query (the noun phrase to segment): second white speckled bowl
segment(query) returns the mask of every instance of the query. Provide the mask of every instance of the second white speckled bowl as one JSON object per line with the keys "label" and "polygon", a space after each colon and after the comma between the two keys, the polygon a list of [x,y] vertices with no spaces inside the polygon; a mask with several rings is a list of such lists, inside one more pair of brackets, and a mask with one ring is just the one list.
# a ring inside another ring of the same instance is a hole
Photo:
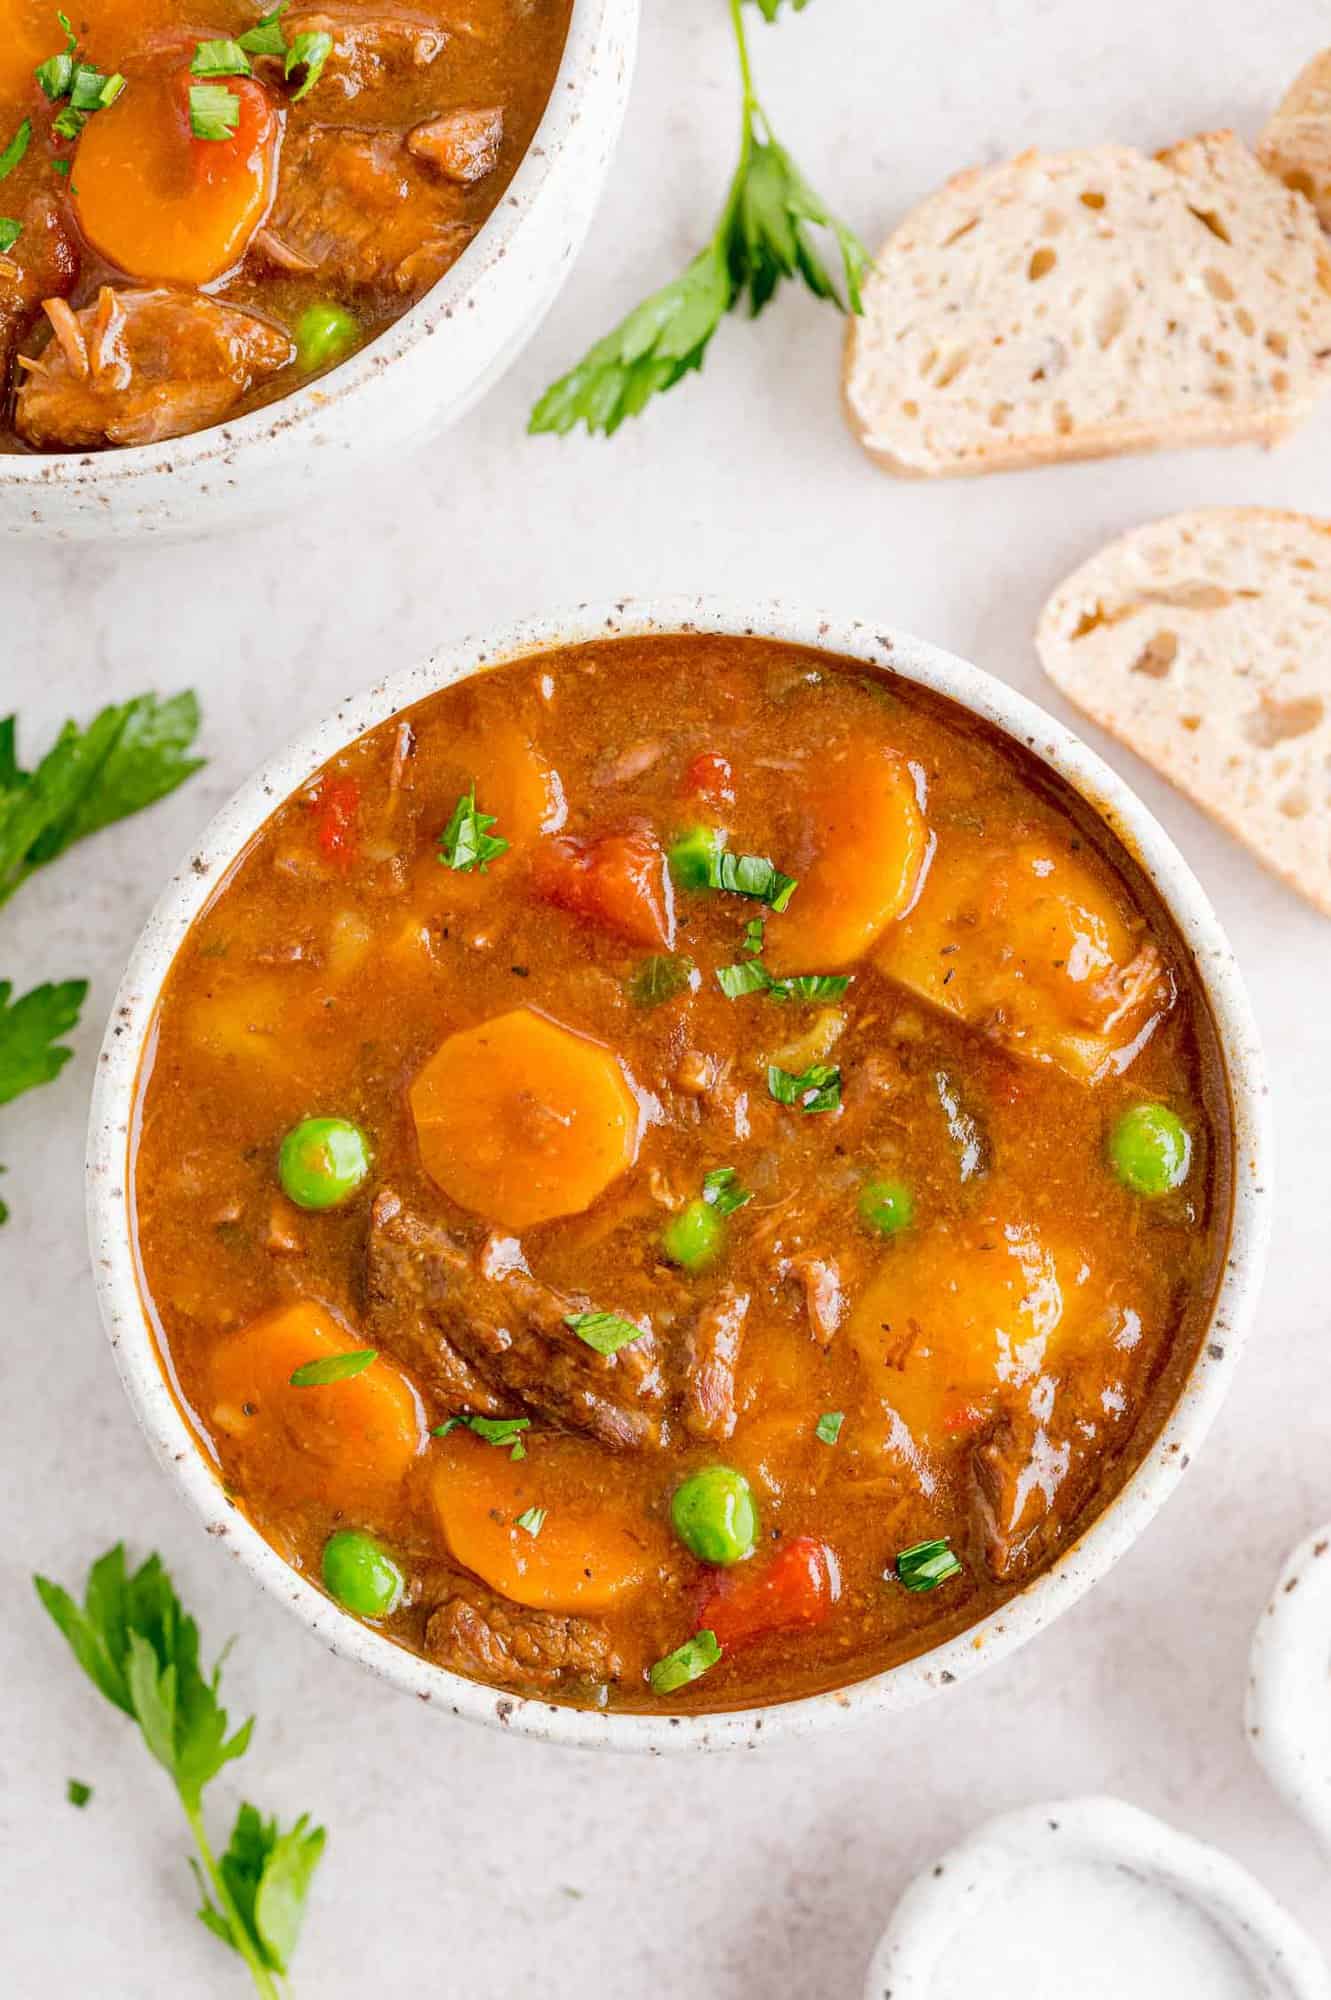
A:
{"label": "second white speckled bowl", "polygon": [[[908,1708],[1008,1654],[1076,1601],[1131,1545],[1173,1490],[1203,1439],[1230,1384],[1263,1271],[1268,1231],[1269,1145],[1267,1090],[1258,1036],[1236,960],[1206,896],[1171,840],[1122,780],[1067,729],[1004,684],[954,656],[890,627],[801,611],[775,603],[737,607],[702,598],[584,605],[565,615],[527,621],[479,639],[444,644],[427,660],[358,694],[266,764],[217,815],[166,887],[129,961],[100,1055],[86,1161],[90,1236],[100,1307],[128,1395],[153,1446],[215,1537],[332,1648],[439,1709],[547,1740],[625,1750],[719,1749],[842,1725],[861,1715]],[[949,697],[1018,741],[1072,786],[1125,841],[1169,908],[1210,999],[1230,1082],[1235,1144],[1235,1192],[1229,1254],[1206,1338],[1161,1434],[1122,1490],[1080,1539],[1018,1596],[946,1644],[853,1686],[780,1705],[717,1714],[668,1716],[591,1712],[496,1692],[413,1655],[348,1614],[284,1561],[228,1501],[165,1382],[137,1281],[128,1171],[137,1075],[160,989],[183,937],[238,855],[279,804],[360,734],[437,690],[522,656],[595,638],[697,630],[758,635],[853,658],[884,676],[905,678]]]}
{"label": "second white speckled bowl", "polygon": [[585,237],[608,173],[627,101],[637,40],[639,0],[574,0],[564,53],[544,116],[508,190],[462,256],[417,305],[332,372],[270,404],[195,434],[150,445],[103,451],[0,455],[0,535],[61,539],[190,535],[313,506],[359,462],[413,449],[460,418],[510,365],[553,302]]}

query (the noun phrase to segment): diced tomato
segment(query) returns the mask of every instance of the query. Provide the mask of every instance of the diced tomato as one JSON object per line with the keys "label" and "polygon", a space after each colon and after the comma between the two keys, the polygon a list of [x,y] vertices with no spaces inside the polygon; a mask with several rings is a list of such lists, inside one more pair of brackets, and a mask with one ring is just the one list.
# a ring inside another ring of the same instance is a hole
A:
{"label": "diced tomato", "polygon": [[671,947],[675,929],[672,891],[663,851],[652,833],[632,830],[584,839],[563,836],[543,843],[534,857],[533,876],[537,892],[543,899],[588,920],[599,923],[637,945]]}
{"label": "diced tomato", "polygon": [[339,779],[324,786],[315,802],[317,839],[322,853],[344,870],[352,865],[357,853],[357,817],[360,797],[359,786],[354,779]]}
{"label": "diced tomato", "polygon": [[814,1536],[792,1538],[764,1567],[745,1567],[725,1572],[700,1609],[697,1628],[713,1630],[724,1652],[773,1633],[816,1626],[824,1620],[841,1594],[839,1561],[830,1545]]}
{"label": "diced tomato", "polygon": [[686,795],[700,798],[717,807],[733,805],[736,799],[732,766],[727,758],[717,753],[705,752],[694,757],[687,766],[684,776],[683,790]]}

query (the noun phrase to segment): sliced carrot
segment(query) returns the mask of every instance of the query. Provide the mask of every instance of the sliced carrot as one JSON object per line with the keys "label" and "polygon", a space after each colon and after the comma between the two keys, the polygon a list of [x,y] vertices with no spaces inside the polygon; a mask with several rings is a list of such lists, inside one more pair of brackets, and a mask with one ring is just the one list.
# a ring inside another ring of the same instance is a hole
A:
{"label": "sliced carrot", "polygon": [[443,832],[459,796],[474,784],[478,810],[495,818],[491,834],[508,842],[510,851],[491,866],[491,873],[454,871],[441,863],[437,845],[424,849],[413,870],[413,904],[426,915],[454,908],[468,908],[491,897],[494,870],[511,869],[520,855],[543,835],[558,832],[567,817],[567,805],[560,777],[526,733],[516,726],[496,722],[477,734],[455,737],[449,744],[449,765],[457,772],[450,789],[436,798],[434,833]]}
{"label": "sliced carrot", "polygon": [[646,948],[668,949],[674,942],[675,924],[671,884],[663,851],[654,836],[644,830],[608,833],[591,839],[560,838],[546,842],[537,851],[533,865],[533,883],[540,897]]}
{"label": "sliced carrot", "polygon": [[443,1190],[462,1206],[514,1230],[586,1209],[635,1159],[639,1134],[639,1109],[619,1061],[608,1048],[529,1009],[519,1009],[448,1037],[417,1076],[409,1094],[423,1165]]}
{"label": "sliced carrot", "polygon": [[568,1438],[540,1438],[523,1461],[462,1431],[440,1441],[438,1464],[431,1477],[431,1495],[442,1535],[452,1558],[514,1602],[543,1610],[601,1612],[644,1585],[667,1554],[664,1532],[637,1503],[636,1493],[610,1503],[590,1486],[585,1497],[549,1499],[554,1492],[564,1492],[588,1455],[587,1448]]}
{"label": "sliced carrot", "polygon": [[926,852],[927,830],[911,771],[903,759],[880,744],[849,739],[816,760],[812,785],[803,803],[813,827],[814,852],[810,865],[790,867],[799,883],[787,910],[767,920],[765,959],[771,970],[781,974],[828,971],[853,963],[907,906],[916,888]]}
{"label": "sliced carrot", "polygon": [[250,1467],[268,1505],[318,1504],[372,1520],[391,1507],[409,1465],[425,1442],[423,1417],[415,1393],[401,1373],[382,1355],[359,1375],[322,1386],[293,1387],[290,1376],[307,1362],[358,1349],[365,1343],[325,1305],[308,1297],[264,1315],[238,1333],[220,1340],[212,1353],[208,1406],[199,1412],[212,1430],[226,1436],[228,1464],[237,1467],[242,1483]]}
{"label": "sliced carrot", "polygon": [[208,79],[208,88],[224,87],[239,104],[237,127],[228,137],[209,141],[192,136],[188,92],[200,81],[186,74],[133,78],[113,104],[90,118],[80,138],[71,177],[79,223],[87,239],[107,260],[136,278],[200,286],[223,275],[239,263],[271,203],[281,128],[280,116],[266,89],[253,78]]}

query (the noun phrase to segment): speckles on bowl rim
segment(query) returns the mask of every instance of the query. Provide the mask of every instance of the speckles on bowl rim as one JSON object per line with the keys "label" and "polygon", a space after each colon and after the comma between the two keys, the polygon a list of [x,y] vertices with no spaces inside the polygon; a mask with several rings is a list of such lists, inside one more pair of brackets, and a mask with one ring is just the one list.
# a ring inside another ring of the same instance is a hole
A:
{"label": "speckles on bowl rim", "polygon": [[[733,605],[703,597],[597,603],[439,647],[427,660],[343,701],[330,717],[269,760],[222,808],[163,892],[132,954],[97,1068],[88,1144],[87,1210],[99,1302],[126,1389],[148,1437],[205,1522],[230,1518],[232,1531],[221,1543],[326,1642],[408,1692],[446,1695],[450,1711],[545,1740],[623,1750],[720,1749],[814,1732],[868,1714],[906,1709],[1007,1655],[1079,1598],[1125,1551],[1171,1493],[1208,1429],[1233,1377],[1264,1264],[1269,1221],[1269,1109],[1257,1030],[1233,954],[1206,897],[1172,842],[1120,779],[1075,736],[1014,691],[966,662],[903,632],[772,603]],[[683,632],[757,635],[856,659],[948,696],[1017,740],[1035,737],[1045,761],[1128,834],[1135,856],[1164,900],[1204,974],[1230,1079],[1236,1153],[1254,1172],[1236,1175],[1231,1240],[1212,1326],[1224,1339],[1205,1341],[1156,1443],[1106,1510],[1062,1557],[998,1612],[926,1654],[845,1689],[763,1709],[675,1717],[578,1710],[514,1696],[501,1723],[492,1691],[409,1653],[353,1619],[287,1565],[228,1503],[188,1431],[163,1378],[138,1292],[126,1202],[108,1191],[121,1183],[139,1056],[162,981],[184,934],[240,851],[282,801],[357,736],[441,688],[510,660],[594,639]]]}

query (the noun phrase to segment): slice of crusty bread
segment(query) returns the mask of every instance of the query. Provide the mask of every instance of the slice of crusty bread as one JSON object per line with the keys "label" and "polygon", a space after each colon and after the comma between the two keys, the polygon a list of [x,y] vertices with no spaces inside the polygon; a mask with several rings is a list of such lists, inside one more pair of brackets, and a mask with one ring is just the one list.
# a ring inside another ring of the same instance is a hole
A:
{"label": "slice of crusty bread", "polygon": [[1093,556],[1052,594],[1039,620],[1036,642],[1044,669],[1064,694],[1219,820],[1288,883],[1331,916],[1331,522],[1293,513],[1247,509],[1213,509],[1177,515],[1137,529]]}
{"label": "slice of crusty bread", "polygon": [[1324,228],[1331,229],[1331,49],[1315,57],[1298,75],[1260,137],[1256,151],[1263,165],[1288,187],[1305,195],[1314,205]]}
{"label": "slice of crusty bread", "polygon": [[974,473],[1158,447],[1276,439],[1304,417],[1331,378],[1331,260],[1311,206],[1271,177],[1233,135],[1222,131],[1189,140],[1154,159],[1116,145],[1057,155],[1025,154],[1005,164],[961,174],[916,209],[886,243],[867,288],[864,317],[850,323],[843,390],[852,425],[871,454],[892,472],[921,476]]}

